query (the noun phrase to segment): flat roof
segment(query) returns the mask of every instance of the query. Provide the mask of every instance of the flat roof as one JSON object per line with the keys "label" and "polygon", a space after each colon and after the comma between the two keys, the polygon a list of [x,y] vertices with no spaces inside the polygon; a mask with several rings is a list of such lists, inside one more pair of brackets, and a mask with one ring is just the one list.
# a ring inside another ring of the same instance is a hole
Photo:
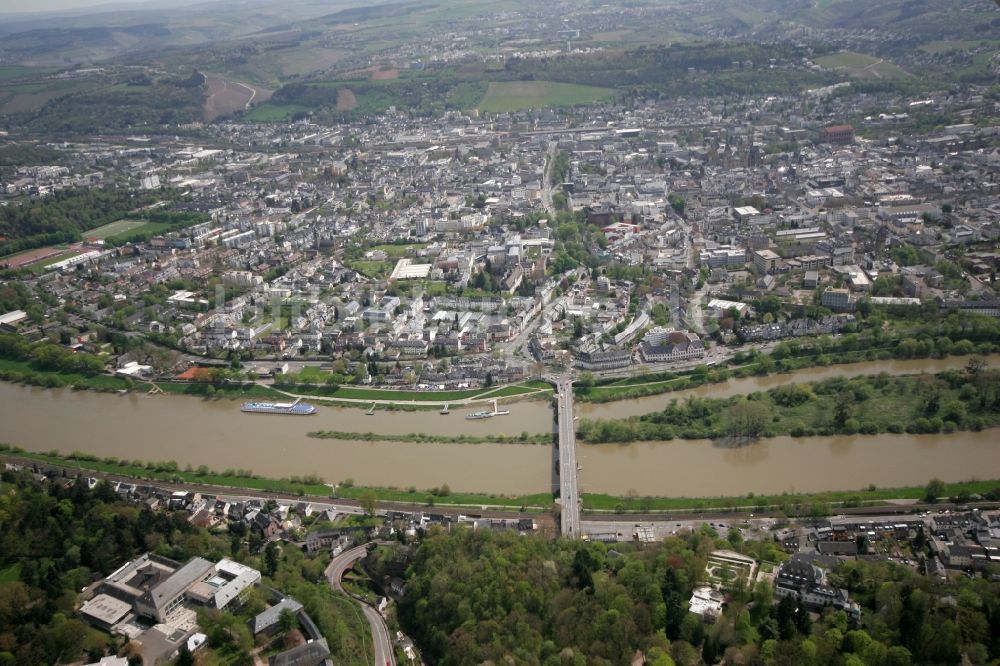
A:
{"label": "flat roof", "polygon": [[433,267],[433,264],[413,264],[409,258],[401,258],[397,263],[390,276],[390,280],[409,279],[422,279],[428,276]]}
{"label": "flat roof", "polygon": [[131,605],[125,602],[105,594],[99,594],[82,606],[80,612],[85,615],[95,619],[102,623],[109,625],[113,625],[121,620],[131,612]]}
{"label": "flat roof", "polygon": [[0,316],[0,324],[11,324],[16,323],[28,317],[27,316],[26,312],[22,310],[13,310]]}

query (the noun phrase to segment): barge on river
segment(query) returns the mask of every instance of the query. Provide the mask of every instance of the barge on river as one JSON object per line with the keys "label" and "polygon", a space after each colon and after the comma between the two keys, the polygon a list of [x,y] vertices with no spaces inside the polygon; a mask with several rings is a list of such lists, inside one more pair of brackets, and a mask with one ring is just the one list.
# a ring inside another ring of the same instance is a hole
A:
{"label": "barge on river", "polygon": [[241,411],[251,413],[295,415],[311,415],[316,413],[316,407],[309,403],[296,401],[292,403],[260,402],[245,402],[241,407]]}

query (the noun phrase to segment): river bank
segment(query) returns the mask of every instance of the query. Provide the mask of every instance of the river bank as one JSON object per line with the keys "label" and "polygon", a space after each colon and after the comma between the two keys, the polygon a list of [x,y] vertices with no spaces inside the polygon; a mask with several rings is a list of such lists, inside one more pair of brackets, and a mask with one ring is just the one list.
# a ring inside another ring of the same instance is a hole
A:
{"label": "river bank", "polygon": [[[326,485],[319,480],[269,479],[247,473],[227,474],[205,469],[179,470],[174,462],[146,463],[102,459],[86,454],[35,453],[0,443],[0,459],[6,458],[23,463],[36,463],[76,470],[81,473],[94,472],[141,481],[156,481],[197,486],[212,486],[224,491],[282,493],[303,497],[368,501],[373,497],[380,502],[411,504],[417,507],[441,507],[530,511],[547,511],[553,509],[554,497],[547,493],[519,496],[451,492],[450,488],[440,487],[423,490],[357,486],[353,484]],[[637,513],[641,514],[691,512],[780,512],[786,515],[825,515],[834,509],[867,506],[887,506],[895,503],[926,501],[926,486],[907,486],[892,488],[869,487],[864,489],[822,492],[708,497],[664,497],[586,493],[582,494],[583,510],[599,513]],[[966,502],[981,499],[1000,500],[1000,479],[946,483],[940,501]]]}

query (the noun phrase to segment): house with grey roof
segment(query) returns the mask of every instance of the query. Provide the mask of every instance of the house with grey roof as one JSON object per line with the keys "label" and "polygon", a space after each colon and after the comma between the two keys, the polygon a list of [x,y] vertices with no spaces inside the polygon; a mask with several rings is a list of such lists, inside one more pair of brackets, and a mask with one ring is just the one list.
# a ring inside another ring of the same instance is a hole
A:
{"label": "house with grey roof", "polygon": [[329,663],[330,651],[325,637],[303,644],[269,658],[269,666],[316,666]]}
{"label": "house with grey roof", "polygon": [[276,604],[263,611],[252,619],[249,624],[251,632],[255,636],[263,632],[269,633],[273,633],[277,627],[283,610],[287,610],[296,615],[304,606],[292,598],[286,597]]}

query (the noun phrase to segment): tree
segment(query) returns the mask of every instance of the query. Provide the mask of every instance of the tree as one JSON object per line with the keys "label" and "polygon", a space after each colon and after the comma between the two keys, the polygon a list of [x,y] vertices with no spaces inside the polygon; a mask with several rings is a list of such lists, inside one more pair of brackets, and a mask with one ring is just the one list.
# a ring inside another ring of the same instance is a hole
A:
{"label": "tree", "polygon": [[685,200],[679,195],[675,193],[670,193],[668,196],[668,202],[677,215],[683,217],[685,209]]}
{"label": "tree", "polygon": [[925,493],[924,498],[927,502],[936,503],[940,498],[944,496],[946,489],[945,483],[940,479],[935,477],[928,482],[925,488]]}
{"label": "tree", "polygon": [[378,507],[378,499],[376,493],[370,489],[363,492],[360,498],[361,505],[364,511],[367,516],[373,516],[376,514]]}
{"label": "tree", "polygon": [[181,648],[179,649],[177,658],[174,662],[175,666],[195,666],[195,661],[194,657],[188,648],[186,644],[182,644]]}
{"label": "tree", "polygon": [[665,630],[667,637],[671,640],[675,640],[679,637],[682,624],[688,613],[688,603],[691,593],[686,578],[686,574],[672,566],[668,566],[665,571],[661,591],[665,605]]}
{"label": "tree", "polygon": [[279,560],[279,548],[276,542],[272,541],[267,544],[264,552],[263,573],[269,577],[274,576],[278,568]]}
{"label": "tree", "polygon": [[285,608],[280,613],[278,621],[278,628],[282,633],[286,633],[295,629],[298,627],[298,620],[295,614],[287,608]]}
{"label": "tree", "polygon": [[723,416],[724,430],[725,435],[736,438],[747,439],[754,439],[758,437],[764,432],[765,428],[771,417],[770,410],[766,405],[759,401],[752,401],[740,399],[733,402],[726,410]]}

